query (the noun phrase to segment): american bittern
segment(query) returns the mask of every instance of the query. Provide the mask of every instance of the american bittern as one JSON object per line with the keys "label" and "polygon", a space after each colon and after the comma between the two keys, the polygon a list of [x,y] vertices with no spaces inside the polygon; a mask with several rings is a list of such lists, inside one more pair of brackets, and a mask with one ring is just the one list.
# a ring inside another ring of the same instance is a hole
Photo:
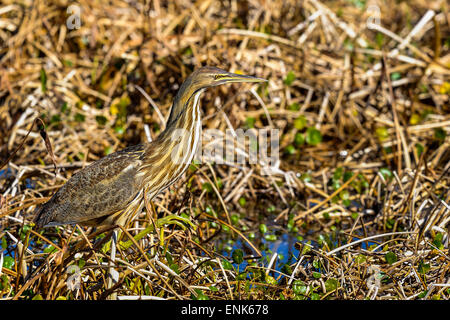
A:
{"label": "american bittern", "polygon": [[152,142],[129,147],[98,160],[73,175],[62,188],[57,191],[48,202],[35,210],[37,214],[35,222],[38,228],[42,227],[66,224],[78,224],[91,226],[106,225],[124,225],[129,216],[136,213],[142,205],[144,195],[150,200],[177,180],[187,169],[191,163],[196,151],[201,132],[201,118],[199,106],[199,96],[207,88],[227,83],[240,82],[262,82],[266,80],[249,76],[230,73],[214,67],[203,67],[193,72],[185,81],[180,88],[174,100],[165,130]]}

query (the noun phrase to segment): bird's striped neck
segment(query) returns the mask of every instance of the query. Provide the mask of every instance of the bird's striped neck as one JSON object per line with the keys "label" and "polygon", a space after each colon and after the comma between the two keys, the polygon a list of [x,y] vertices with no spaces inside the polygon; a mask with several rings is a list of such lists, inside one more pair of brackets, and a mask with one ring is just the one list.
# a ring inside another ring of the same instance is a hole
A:
{"label": "bird's striped neck", "polygon": [[175,182],[188,168],[194,157],[201,138],[201,117],[199,105],[199,100],[201,93],[205,90],[201,89],[187,99],[186,104],[177,115],[174,111],[180,107],[174,103],[171,114],[166,128],[154,142],[149,145],[143,167],[155,172],[147,175],[146,183],[150,188],[150,197],[155,195]]}
{"label": "bird's striped neck", "polygon": [[[168,147],[168,151],[170,150],[171,157],[173,164],[185,165],[189,166],[195,154],[201,134],[201,118],[199,105],[200,99],[199,99],[204,89],[201,89],[194,93],[186,102],[186,104],[182,110],[177,114],[172,112],[168,122],[169,128],[166,129],[161,138]],[[179,107],[174,104],[173,109],[177,109]]]}

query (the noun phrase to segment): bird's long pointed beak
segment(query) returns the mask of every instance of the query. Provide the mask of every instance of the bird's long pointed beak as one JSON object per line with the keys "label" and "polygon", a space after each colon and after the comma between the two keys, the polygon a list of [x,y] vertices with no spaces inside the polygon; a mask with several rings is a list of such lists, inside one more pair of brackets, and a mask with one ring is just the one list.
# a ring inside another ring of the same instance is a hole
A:
{"label": "bird's long pointed beak", "polygon": [[232,73],[225,73],[227,74],[219,75],[220,77],[216,80],[221,83],[219,84],[226,83],[237,83],[250,82],[254,83],[261,82],[267,82],[268,80],[251,76],[238,74]]}

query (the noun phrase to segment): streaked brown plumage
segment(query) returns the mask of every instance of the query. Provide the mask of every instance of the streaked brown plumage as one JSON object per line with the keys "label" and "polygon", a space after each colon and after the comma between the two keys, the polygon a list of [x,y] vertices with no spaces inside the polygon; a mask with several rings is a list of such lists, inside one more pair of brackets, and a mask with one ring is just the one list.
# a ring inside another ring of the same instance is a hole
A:
{"label": "streaked brown plumage", "polygon": [[176,181],[183,174],[190,164],[196,151],[201,131],[201,121],[198,101],[200,95],[206,88],[230,82],[260,82],[265,80],[248,76],[233,74],[214,67],[203,67],[193,72],[185,81],[180,88],[174,100],[166,128],[154,142],[132,146],[111,154],[95,162],[73,175],[62,188],[58,190],[48,202],[37,208],[35,222],[38,228],[48,226],[66,224],[101,225],[123,224],[129,216],[139,211],[143,203],[142,199],[145,193],[149,200]]}

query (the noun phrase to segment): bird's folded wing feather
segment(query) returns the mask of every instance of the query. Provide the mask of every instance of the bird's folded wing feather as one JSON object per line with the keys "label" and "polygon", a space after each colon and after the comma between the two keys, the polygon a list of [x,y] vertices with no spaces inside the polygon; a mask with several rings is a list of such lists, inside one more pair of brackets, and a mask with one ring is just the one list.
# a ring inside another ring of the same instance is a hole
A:
{"label": "bird's folded wing feather", "polygon": [[38,226],[55,225],[69,223],[78,223],[111,214],[126,208],[143,187],[141,184],[142,176],[137,174],[142,162],[141,160],[144,150],[144,145],[138,145],[121,150],[109,155],[95,162],[73,175],[62,188],[57,191],[49,201],[37,209],[38,216],[35,220]]}

